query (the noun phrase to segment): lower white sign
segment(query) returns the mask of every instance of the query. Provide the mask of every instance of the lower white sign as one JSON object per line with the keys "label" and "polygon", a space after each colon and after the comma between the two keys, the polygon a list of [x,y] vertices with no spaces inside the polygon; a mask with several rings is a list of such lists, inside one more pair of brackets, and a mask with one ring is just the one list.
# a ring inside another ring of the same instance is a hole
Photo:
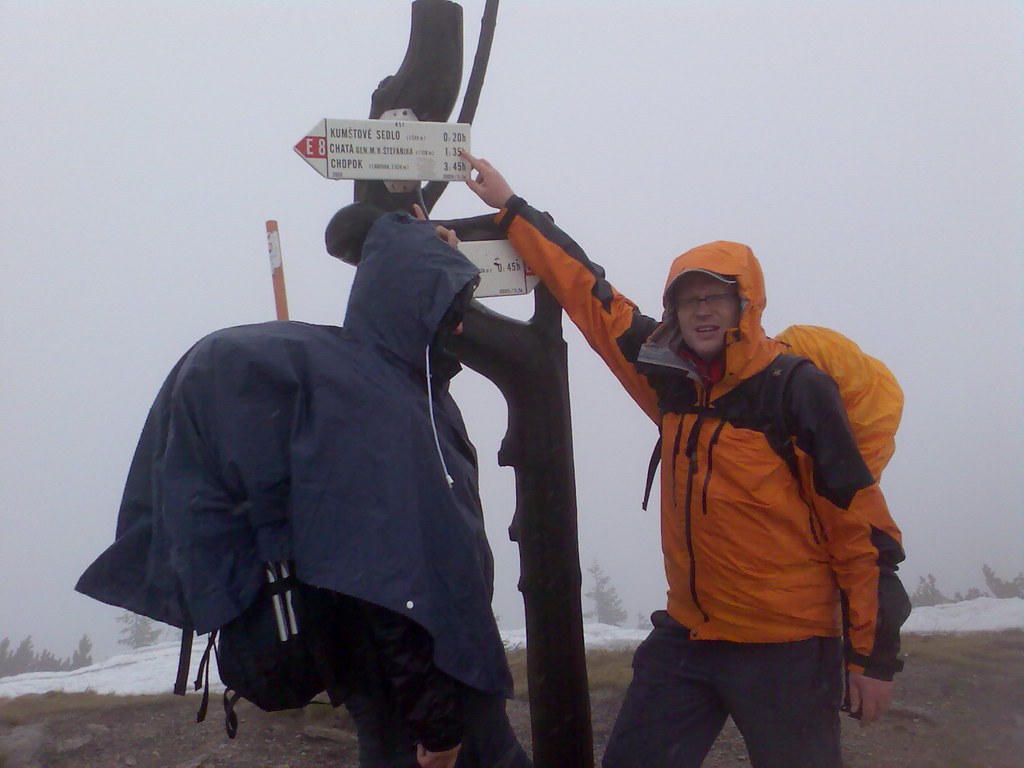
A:
{"label": "lower white sign", "polygon": [[459,243],[458,248],[471,262],[481,270],[481,281],[474,295],[475,298],[521,295],[531,292],[540,280],[525,264],[510,243],[506,239],[492,241],[464,241]]}

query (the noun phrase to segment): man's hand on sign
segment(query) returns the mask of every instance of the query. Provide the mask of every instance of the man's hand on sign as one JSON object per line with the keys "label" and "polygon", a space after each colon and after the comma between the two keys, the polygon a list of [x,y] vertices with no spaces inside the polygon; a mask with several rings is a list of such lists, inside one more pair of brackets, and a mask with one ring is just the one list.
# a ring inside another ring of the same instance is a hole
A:
{"label": "man's hand on sign", "polygon": [[[453,247],[458,247],[459,241],[454,230],[439,225],[434,228],[439,238]],[[419,220],[424,221],[428,220],[422,209],[418,204],[413,204],[414,216]]]}
{"label": "man's hand on sign", "polygon": [[462,155],[471,165],[477,173],[476,179],[470,179],[466,181],[467,186],[486,204],[494,208],[502,209],[514,194],[512,189],[501,174],[485,159],[475,157],[467,152],[463,151]]}

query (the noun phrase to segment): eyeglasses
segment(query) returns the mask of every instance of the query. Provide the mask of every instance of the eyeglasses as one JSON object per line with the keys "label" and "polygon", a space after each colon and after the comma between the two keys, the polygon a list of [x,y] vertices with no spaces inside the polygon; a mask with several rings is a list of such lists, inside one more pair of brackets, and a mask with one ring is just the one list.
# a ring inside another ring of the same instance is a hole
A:
{"label": "eyeglasses", "polygon": [[723,308],[730,300],[739,299],[738,293],[721,293],[698,297],[681,299],[677,301],[677,306],[688,311],[694,311],[698,309],[701,303],[705,303],[709,309],[716,309]]}

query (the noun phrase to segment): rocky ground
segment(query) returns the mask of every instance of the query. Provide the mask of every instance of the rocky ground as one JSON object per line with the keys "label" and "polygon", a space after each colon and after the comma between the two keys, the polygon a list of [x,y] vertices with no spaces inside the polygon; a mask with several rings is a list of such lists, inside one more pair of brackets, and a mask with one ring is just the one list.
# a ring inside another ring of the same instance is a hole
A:
{"label": "rocky ground", "polygon": [[[241,723],[237,739],[229,740],[224,733],[219,696],[212,699],[207,721],[195,724],[198,697],[117,697],[52,693],[0,702],[0,768],[115,768],[123,765],[144,768],[304,768],[308,766],[356,766],[356,739],[343,714],[315,704],[302,711],[268,714],[242,704],[238,708]],[[907,668],[900,677],[897,702],[884,722],[864,729],[844,716],[843,742],[847,768],[1021,768],[1024,756],[1024,631],[972,635],[912,637],[905,642]],[[628,679],[629,654],[605,655],[600,672],[591,671],[595,753],[599,760]],[[730,723],[704,764],[716,768],[748,766],[741,739]],[[514,727],[529,749],[529,713],[527,701],[515,700],[508,705]]]}

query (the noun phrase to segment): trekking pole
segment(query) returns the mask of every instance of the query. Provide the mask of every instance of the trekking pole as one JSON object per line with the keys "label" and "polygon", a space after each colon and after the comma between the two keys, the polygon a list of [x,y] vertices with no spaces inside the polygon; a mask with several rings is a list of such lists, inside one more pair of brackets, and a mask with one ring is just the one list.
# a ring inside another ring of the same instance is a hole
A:
{"label": "trekking pole", "polygon": [[[298,630],[297,622],[294,610],[291,589],[289,588],[284,593],[285,605],[289,629],[291,635],[298,635]],[[283,561],[278,564],[279,571],[282,579],[288,579],[290,575],[287,563]]]}
{"label": "trekking pole", "polygon": [[[289,633],[288,628],[285,622],[284,605],[280,595],[272,592],[271,597],[279,638],[281,642],[286,642],[289,637]],[[265,572],[269,583],[272,589],[278,577],[273,563],[267,563],[265,566]]]}
{"label": "trekking pole", "polygon": [[283,269],[282,254],[277,220],[267,220],[266,224],[267,240],[270,259],[277,320],[287,321],[289,319]]}

